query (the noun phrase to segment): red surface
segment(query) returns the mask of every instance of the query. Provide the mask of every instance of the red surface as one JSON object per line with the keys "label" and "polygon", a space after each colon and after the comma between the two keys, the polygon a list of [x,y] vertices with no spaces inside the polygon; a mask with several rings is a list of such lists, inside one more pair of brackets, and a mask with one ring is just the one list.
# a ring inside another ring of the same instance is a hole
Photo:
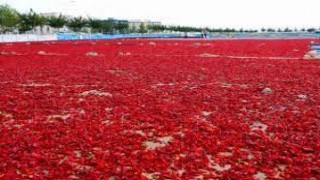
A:
{"label": "red surface", "polygon": [[[310,40],[237,40],[215,41],[118,40],[95,42],[73,42],[0,44],[0,52],[5,52],[10,55],[0,55],[0,178],[7,179],[77,179],[167,179],[207,179],[211,178],[226,179],[253,179],[261,175],[271,179],[320,178],[320,61],[312,60],[285,60],[206,58],[197,56],[205,53],[238,56],[281,57],[302,57],[308,49]],[[89,51],[97,52],[101,55],[95,57],[84,56]],[[146,142],[158,144],[158,148],[147,148]],[[263,88],[273,89],[269,94],[262,93]],[[50,55],[36,55],[40,51],[44,51]]]}

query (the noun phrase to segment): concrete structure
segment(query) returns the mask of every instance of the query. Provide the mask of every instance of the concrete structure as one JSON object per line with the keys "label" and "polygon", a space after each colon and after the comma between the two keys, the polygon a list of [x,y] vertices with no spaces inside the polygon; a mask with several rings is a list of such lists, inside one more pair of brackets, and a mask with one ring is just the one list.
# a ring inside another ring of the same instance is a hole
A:
{"label": "concrete structure", "polygon": [[58,36],[55,34],[44,35],[26,34],[17,34],[13,35],[14,34],[10,35],[0,35],[0,43],[9,42],[22,42],[39,41],[54,41],[58,40]]}
{"label": "concrete structure", "polygon": [[29,33],[40,35],[43,34],[45,35],[46,34],[60,33],[68,33],[72,31],[66,26],[63,27],[58,29],[59,28],[54,28],[50,26],[46,25],[42,27],[40,26],[35,27],[32,31],[28,32]]}
{"label": "concrete structure", "polygon": [[130,29],[140,29],[141,24],[145,25],[146,27],[150,26],[161,25],[161,22],[156,21],[144,20],[132,20],[128,21]]}
{"label": "concrete structure", "polygon": [[[72,31],[66,26],[65,26],[61,28],[54,28],[48,25],[43,25],[45,26],[38,26],[36,27],[32,30],[26,33],[28,33],[29,34],[44,35],[56,33],[62,32],[60,33],[68,33]],[[48,18],[53,17],[59,17],[61,13],[55,12],[49,12],[47,13],[43,13],[39,14],[41,15]],[[73,17],[74,16],[63,15],[68,19],[72,19]]]}

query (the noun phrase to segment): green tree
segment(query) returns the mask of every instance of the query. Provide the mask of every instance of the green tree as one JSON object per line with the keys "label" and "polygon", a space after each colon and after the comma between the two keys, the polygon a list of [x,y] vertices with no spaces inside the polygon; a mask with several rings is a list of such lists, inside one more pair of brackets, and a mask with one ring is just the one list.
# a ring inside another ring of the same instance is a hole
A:
{"label": "green tree", "polygon": [[117,29],[120,33],[124,34],[129,32],[129,23],[127,22],[119,22],[115,25],[116,31]]}
{"label": "green tree", "polygon": [[114,21],[108,20],[102,20],[101,23],[101,29],[102,33],[109,33],[113,32],[114,28],[115,30],[115,25]]}
{"label": "green tree", "polygon": [[40,26],[41,32],[42,34],[43,32],[43,27],[48,24],[48,18],[44,16],[40,15],[37,15],[36,20],[36,25],[39,26]]}
{"label": "green tree", "polygon": [[58,16],[53,16],[48,19],[48,25],[54,28],[57,28],[59,32],[61,30],[59,29],[63,27],[67,24],[67,20],[66,17],[61,14]]}
{"label": "green tree", "polygon": [[310,32],[315,32],[317,30],[314,28],[311,28],[307,29],[307,32],[312,33]]}
{"label": "green tree", "polygon": [[163,25],[152,25],[148,26],[148,28],[149,29],[154,32],[161,32],[168,29],[167,28],[167,27]]}
{"label": "green tree", "polygon": [[130,30],[130,33],[137,33],[138,31],[136,27],[137,26],[132,25],[134,26],[131,26],[129,30]]}
{"label": "green tree", "polygon": [[76,17],[72,19],[68,22],[68,26],[75,32],[77,32],[81,31],[81,29],[87,25],[87,22],[85,18],[84,20],[84,18],[80,16],[81,17]]}
{"label": "green tree", "polygon": [[41,23],[39,19],[39,15],[35,12],[34,13],[33,9],[29,9],[31,10],[27,13],[25,13],[19,14],[20,20],[20,30],[23,31],[28,31],[32,30],[37,26],[42,24],[39,23]]}
{"label": "green tree", "polygon": [[270,32],[275,32],[277,31],[271,28],[269,28],[265,31]]}
{"label": "green tree", "polygon": [[147,33],[147,28],[145,24],[146,23],[141,23],[139,27],[139,33]]}
{"label": "green tree", "polygon": [[292,32],[292,30],[287,27],[287,28],[284,29],[284,32]]}
{"label": "green tree", "polygon": [[103,22],[101,20],[97,19],[89,18],[88,21],[88,25],[92,30],[92,32],[102,32],[103,30]]}
{"label": "green tree", "polygon": [[10,31],[17,26],[19,22],[19,18],[18,13],[15,9],[12,8],[8,5],[0,5],[0,33],[4,33],[8,31]]}

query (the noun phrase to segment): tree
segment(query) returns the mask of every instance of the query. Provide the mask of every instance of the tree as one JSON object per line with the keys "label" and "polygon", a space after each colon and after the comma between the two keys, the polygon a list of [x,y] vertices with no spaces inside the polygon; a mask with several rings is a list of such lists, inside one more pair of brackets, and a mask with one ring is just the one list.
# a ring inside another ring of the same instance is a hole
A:
{"label": "tree", "polygon": [[0,33],[4,33],[8,31],[10,31],[17,26],[19,22],[19,18],[18,13],[15,9],[12,8],[8,5],[0,5]]}
{"label": "tree", "polygon": [[277,31],[271,28],[269,28],[268,27],[267,32],[275,32]]}
{"label": "tree", "polygon": [[72,19],[68,22],[68,26],[75,32],[79,32],[82,28],[86,26],[87,22],[84,18],[80,16],[81,17],[76,17]]}
{"label": "tree", "polygon": [[148,30],[149,29],[152,31],[157,32],[161,32],[167,29],[167,27],[163,25],[152,25],[148,26]]}
{"label": "tree", "polygon": [[61,31],[59,29],[65,26],[67,23],[67,21],[66,17],[61,14],[58,16],[53,16],[48,19],[48,25],[54,28],[56,28],[59,30],[57,31]]}
{"label": "tree", "polygon": [[41,30],[41,33],[43,33],[43,27],[48,24],[48,18],[44,16],[40,15],[39,14],[36,18],[36,25],[39,25]]}
{"label": "tree", "polygon": [[317,30],[314,28],[311,28],[307,29],[307,32],[312,33],[310,32],[315,32]]}
{"label": "tree", "polygon": [[106,21],[102,21],[102,31],[105,33],[109,33],[113,31],[115,26],[114,22],[109,20],[104,20]]}
{"label": "tree", "polygon": [[20,20],[20,30],[23,31],[28,31],[32,30],[37,26],[42,24],[39,23],[42,23],[40,19],[39,21],[39,15],[36,13],[31,9],[30,10],[28,13],[19,14]]}
{"label": "tree", "polygon": [[94,32],[102,32],[103,28],[103,22],[101,20],[97,19],[95,19],[89,18],[88,21],[88,25],[92,30]]}
{"label": "tree", "polygon": [[284,32],[292,32],[292,30],[287,27],[287,28],[284,29]]}
{"label": "tree", "polygon": [[141,23],[139,27],[139,33],[146,33],[147,31],[147,29],[145,23]]}
{"label": "tree", "polygon": [[118,22],[115,26],[115,27],[120,33],[124,34],[129,32],[129,23],[127,22]]}
{"label": "tree", "polygon": [[130,33],[137,33],[138,31],[136,26],[132,25],[129,30],[130,30]]}

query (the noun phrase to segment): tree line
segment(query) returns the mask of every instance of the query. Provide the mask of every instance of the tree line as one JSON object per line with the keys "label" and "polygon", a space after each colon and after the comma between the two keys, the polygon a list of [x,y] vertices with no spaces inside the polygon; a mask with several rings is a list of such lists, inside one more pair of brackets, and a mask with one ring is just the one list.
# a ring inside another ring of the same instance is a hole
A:
{"label": "tree line", "polygon": [[136,33],[159,32],[198,32],[219,33],[245,33],[266,32],[314,32],[319,29],[313,28],[306,29],[304,28],[299,30],[297,29],[288,29],[290,28],[281,29],[263,28],[260,30],[252,30],[240,29],[224,28],[226,29],[218,28],[201,28],[185,26],[155,25],[149,25],[142,23],[137,27],[129,25],[129,21],[124,20],[106,19],[108,20],[97,19],[89,17],[75,17],[69,18],[60,13],[58,16],[45,16],[37,13],[30,8],[30,11],[25,13],[21,13],[16,10],[8,5],[0,5],[0,33],[12,32],[16,30],[20,33],[31,31],[36,27],[40,27],[41,31],[45,25],[55,28],[58,30],[64,27],[68,27],[70,29],[75,32],[82,32],[84,28],[88,28],[93,33]]}

